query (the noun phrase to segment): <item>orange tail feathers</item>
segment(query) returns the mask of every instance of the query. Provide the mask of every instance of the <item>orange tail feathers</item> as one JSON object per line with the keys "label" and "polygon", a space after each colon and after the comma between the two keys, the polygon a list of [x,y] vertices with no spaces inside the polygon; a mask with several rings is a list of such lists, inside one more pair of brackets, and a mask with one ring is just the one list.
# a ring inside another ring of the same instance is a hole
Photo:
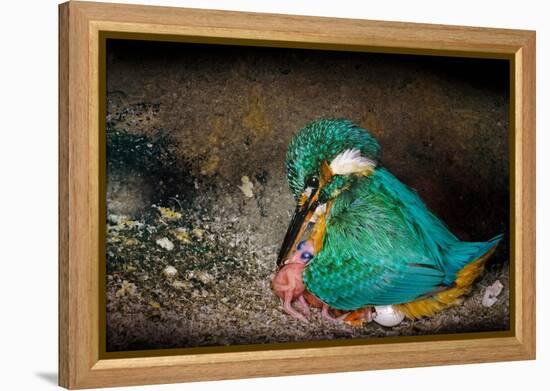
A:
{"label": "orange tail feathers", "polygon": [[461,304],[463,300],[462,296],[470,292],[473,282],[480,276],[484,269],[487,259],[492,255],[496,248],[495,246],[481,257],[467,265],[457,273],[457,277],[452,287],[437,293],[432,296],[407,303],[395,305],[396,309],[402,312],[410,319],[418,319],[427,316],[431,316],[448,307]]}

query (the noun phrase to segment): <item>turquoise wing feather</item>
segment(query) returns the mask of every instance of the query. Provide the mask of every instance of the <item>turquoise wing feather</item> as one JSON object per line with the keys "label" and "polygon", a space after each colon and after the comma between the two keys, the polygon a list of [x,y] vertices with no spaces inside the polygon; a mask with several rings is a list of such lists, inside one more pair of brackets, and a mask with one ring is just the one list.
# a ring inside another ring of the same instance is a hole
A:
{"label": "turquoise wing feather", "polygon": [[309,291],[334,308],[352,310],[368,305],[382,305],[402,303],[412,301],[445,285],[451,284],[456,277],[456,272],[470,262],[476,259],[498,243],[500,237],[484,243],[460,242],[435,215],[430,212],[415,192],[404,185],[384,168],[378,168],[372,176],[358,179],[349,190],[343,193],[334,201],[328,220],[323,248],[304,272],[304,281]]}

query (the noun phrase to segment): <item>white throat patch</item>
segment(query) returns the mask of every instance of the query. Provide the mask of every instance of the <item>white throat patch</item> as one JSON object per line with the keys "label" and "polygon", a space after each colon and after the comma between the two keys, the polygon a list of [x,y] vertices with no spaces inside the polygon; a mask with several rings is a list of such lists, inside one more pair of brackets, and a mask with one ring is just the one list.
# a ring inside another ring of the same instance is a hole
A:
{"label": "white throat patch", "polygon": [[370,159],[362,156],[360,150],[353,148],[355,149],[347,149],[335,157],[330,164],[330,167],[334,175],[362,174],[366,175],[374,170],[376,163]]}
{"label": "white throat patch", "polygon": [[323,216],[326,212],[327,207],[326,203],[325,203],[318,206],[317,207],[309,221],[311,223],[315,223],[322,214]]}

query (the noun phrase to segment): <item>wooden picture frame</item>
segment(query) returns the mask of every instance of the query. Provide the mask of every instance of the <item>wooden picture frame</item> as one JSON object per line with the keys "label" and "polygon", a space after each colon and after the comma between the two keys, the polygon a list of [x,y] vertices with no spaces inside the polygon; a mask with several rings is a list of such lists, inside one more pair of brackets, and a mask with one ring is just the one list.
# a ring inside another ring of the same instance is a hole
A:
{"label": "wooden picture frame", "polygon": [[[535,32],[529,31],[264,14],[82,2],[70,2],[59,5],[59,378],[59,384],[68,389],[302,374],[531,359],[535,359]],[[109,34],[150,40],[304,48],[505,59],[510,61],[511,101],[511,221],[511,278],[511,332],[489,335],[419,338],[403,337],[358,343],[280,347],[261,346],[256,348],[206,350],[192,349],[183,354],[113,357],[106,358],[100,346],[104,321],[100,291],[102,274],[100,260],[103,249],[100,239],[105,188],[100,178],[104,177],[103,146],[101,132],[105,109],[100,106],[100,96],[106,90],[99,77],[101,64],[105,59],[104,47],[99,43]]]}

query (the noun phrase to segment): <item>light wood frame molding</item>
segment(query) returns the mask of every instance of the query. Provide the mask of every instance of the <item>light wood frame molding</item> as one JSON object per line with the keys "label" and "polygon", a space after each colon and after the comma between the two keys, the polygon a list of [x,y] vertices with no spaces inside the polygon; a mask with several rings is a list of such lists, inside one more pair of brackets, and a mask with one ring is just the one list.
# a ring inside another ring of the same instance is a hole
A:
{"label": "light wood frame molding", "polygon": [[[59,384],[68,388],[83,388],[317,373],[529,359],[535,359],[535,32],[529,31],[266,14],[81,2],[70,2],[59,5],[59,354]],[[103,32],[145,35],[150,39],[246,45],[308,48],[509,59],[511,72],[511,142],[510,163],[512,224],[511,233],[511,293],[512,331],[500,336],[479,334],[476,338],[433,338],[428,341],[416,338],[398,338],[358,344],[272,348],[268,345],[257,349],[209,352],[194,350],[187,354],[118,358],[104,358],[100,348],[101,307],[100,294],[100,227],[101,197],[105,197],[102,182],[101,142],[100,71],[100,39]]]}

